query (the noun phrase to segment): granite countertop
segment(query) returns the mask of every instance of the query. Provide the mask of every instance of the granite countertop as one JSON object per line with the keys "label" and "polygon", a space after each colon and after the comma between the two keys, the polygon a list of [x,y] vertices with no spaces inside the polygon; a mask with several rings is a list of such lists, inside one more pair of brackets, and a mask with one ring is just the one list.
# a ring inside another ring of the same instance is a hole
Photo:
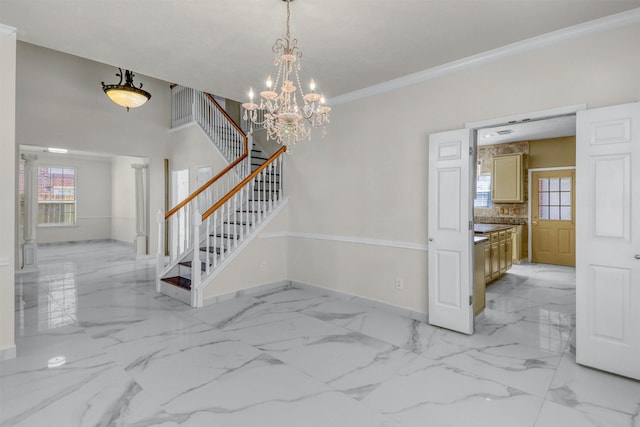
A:
{"label": "granite countertop", "polygon": [[474,232],[482,234],[505,230],[510,229],[514,227],[514,225],[500,224],[474,224]]}
{"label": "granite countertop", "polygon": [[489,237],[481,236],[474,236],[474,245],[480,244],[485,242],[489,240]]}

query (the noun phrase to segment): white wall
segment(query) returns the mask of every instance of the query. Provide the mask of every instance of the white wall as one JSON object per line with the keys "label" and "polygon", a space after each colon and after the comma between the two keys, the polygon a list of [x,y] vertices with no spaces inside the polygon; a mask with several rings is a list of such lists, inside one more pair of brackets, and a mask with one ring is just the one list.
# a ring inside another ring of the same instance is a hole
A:
{"label": "white wall", "polygon": [[15,175],[17,160],[16,156],[15,137],[16,44],[16,35],[15,30],[0,24],[0,184],[0,200],[5,201],[4,207],[0,211],[0,360],[15,356],[14,331],[14,274],[16,242],[16,210],[15,205],[6,202],[15,199]]}
{"label": "white wall", "polygon": [[[304,237],[291,237],[289,243],[288,279],[354,294],[425,313],[427,309],[427,253],[423,248],[427,243],[427,199],[428,135],[434,132],[462,128],[465,123],[515,114],[585,103],[593,107],[637,101],[640,97],[640,56],[634,54],[640,35],[638,24],[565,42],[387,93],[334,107],[327,137],[296,145],[285,175],[290,197],[289,231],[295,235],[310,233],[328,240]],[[393,284],[398,276],[404,279],[405,290],[399,296]],[[366,239],[384,241],[383,246],[371,245]]]}
{"label": "white wall", "polygon": [[[151,224],[155,224],[155,212],[164,206],[164,160],[169,136],[171,99],[169,83],[138,74],[133,81],[144,84],[144,88],[153,95],[148,103],[129,112],[110,101],[102,90],[100,82],[111,83],[117,81],[117,68],[21,42],[17,47],[17,70],[16,139],[18,144],[51,146],[124,156],[149,157],[149,208]],[[157,240],[157,226],[150,226],[150,253],[155,253]]]}
{"label": "white wall", "polygon": [[36,230],[36,243],[43,243],[107,239],[111,238],[111,201],[112,197],[111,184],[111,159],[107,157],[101,158],[85,156],[81,157],[66,155],[38,152],[37,166],[57,166],[72,167],[76,169],[76,225],[70,226],[53,226],[39,225]]}
{"label": "white wall", "polygon": [[[111,161],[111,238],[118,241],[133,245],[136,235],[136,205],[135,182],[135,171],[132,167],[133,164],[146,164],[146,159],[128,156],[116,156]],[[147,175],[147,169],[142,172]]]}

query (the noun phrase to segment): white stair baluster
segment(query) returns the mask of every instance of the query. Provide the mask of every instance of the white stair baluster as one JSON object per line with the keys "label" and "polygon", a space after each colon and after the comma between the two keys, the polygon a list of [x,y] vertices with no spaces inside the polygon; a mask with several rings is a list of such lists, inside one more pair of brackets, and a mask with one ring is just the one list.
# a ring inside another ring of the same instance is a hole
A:
{"label": "white stair baluster", "polygon": [[206,218],[206,232],[205,230],[206,235],[205,240],[206,238],[206,243],[207,249],[206,253],[205,268],[206,275],[209,275],[210,271],[210,255],[209,248],[211,245],[211,240],[210,221],[211,217]]}
{"label": "white stair baluster", "polygon": [[234,248],[237,247],[237,241],[236,237],[238,234],[238,222],[237,199],[237,194],[232,197],[233,203],[233,207],[234,223],[233,230]]}
{"label": "white stair baluster", "polygon": [[218,263],[218,257],[216,252],[215,249],[217,246],[217,232],[218,228],[217,227],[218,222],[217,220],[218,216],[218,212],[217,210],[211,215],[213,218],[213,231],[214,229],[213,238],[213,246],[214,250],[213,257],[213,266],[214,270],[217,267]]}

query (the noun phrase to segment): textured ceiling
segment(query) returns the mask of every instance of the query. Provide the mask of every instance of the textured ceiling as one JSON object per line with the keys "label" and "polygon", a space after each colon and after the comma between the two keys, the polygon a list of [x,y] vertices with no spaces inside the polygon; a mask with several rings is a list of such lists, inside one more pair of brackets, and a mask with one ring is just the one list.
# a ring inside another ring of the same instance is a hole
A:
{"label": "textured ceiling", "polygon": [[[250,85],[259,88],[266,76],[274,71],[271,49],[274,40],[284,33],[286,5],[280,0],[0,0],[0,22],[17,28],[19,40],[116,66],[131,69],[138,73],[208,91],[228,98],[243,100]],[[292,4],[292,31],[303,51],[302,79],[315,78],[321,91],[330,98],[465,57],[566,27],[639,7],[640,0],[348,0],[295,0]]]}

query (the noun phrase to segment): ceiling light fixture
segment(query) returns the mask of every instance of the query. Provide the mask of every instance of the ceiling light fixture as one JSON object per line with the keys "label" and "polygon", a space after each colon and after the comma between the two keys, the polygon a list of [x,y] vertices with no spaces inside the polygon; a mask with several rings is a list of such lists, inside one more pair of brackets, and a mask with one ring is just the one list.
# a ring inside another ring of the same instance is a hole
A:
{"label": "ceiling light fixture", "polygon": [[[141,82],[139,88],[136,88],[133,83],[134,73],[128,70],[123,73],[121,68],[119,68],[119,72],[115,75],[121,78],[118,84],[105,85],[104,81],[102,84],[103,90],[112,101],[121,106],[126,108],[127,112],[131,108],[139,107],[147,102],[152,96],[146,91],[142,89],[142,84]],[[123,77],[125,82],[123,83]]]}
{"label": "ceiling light fixture", "polygon": [[61,148],[50,147],[45,150],[46,151],[50,153],[62,154],[66,154],[68,151],[67,149]]}
{"label": "ceiling light fixture", "polygon": [[[301,66],[302,51],[297,46],[297,39],[291,38],[290,27],[290,0],[284,0],[287,4],[286,35],[276,40],[272,48],[275,55],[274,64],[277,68],[275,83],[269,75],[266,82],[266,90],[260,92],[261,99],[259,105],[253,102],[254,94],[251,88],[249,94],[250,101],[243,104],[244,112],[244,120],[256,125],[264,127],[267,132],[267,138],[276,140],[279,144],[292,145],[305,138],[311,139],[311,127],[323,127],[322,136],[326,135],[326,125],[329,121],[330,107],[326,106],[324,96],[315,92],[316,86],[312,78],[309,85],[311,93],[305,94],[302,89],[299,77]],[[298,92],[305,104],[298,107]]]}

